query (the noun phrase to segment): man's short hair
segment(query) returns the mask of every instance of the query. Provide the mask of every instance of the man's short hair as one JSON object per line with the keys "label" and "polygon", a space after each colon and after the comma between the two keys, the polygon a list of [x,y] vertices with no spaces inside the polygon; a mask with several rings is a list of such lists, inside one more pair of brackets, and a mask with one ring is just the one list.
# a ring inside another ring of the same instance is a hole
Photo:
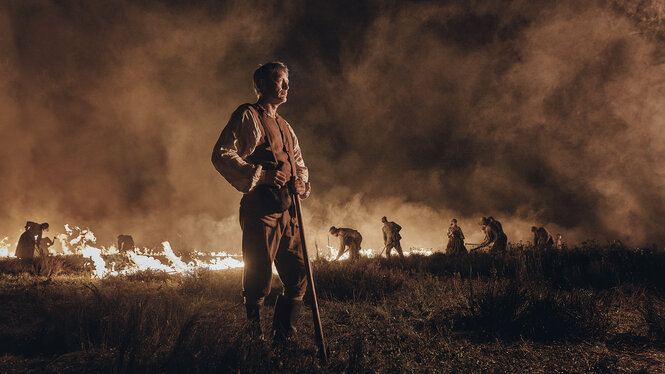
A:
{"label": "man's short hair", "polygon": [[257,69],[255,71],[253,75],[253,88],[258,98],[263,94],[263,86],[262,82],[272,79],[275,74],[278,70],[281,70],[288,74],[289,71],[287,66],[282,62],[277,61],[273,62],[269,62],[262,65]]}

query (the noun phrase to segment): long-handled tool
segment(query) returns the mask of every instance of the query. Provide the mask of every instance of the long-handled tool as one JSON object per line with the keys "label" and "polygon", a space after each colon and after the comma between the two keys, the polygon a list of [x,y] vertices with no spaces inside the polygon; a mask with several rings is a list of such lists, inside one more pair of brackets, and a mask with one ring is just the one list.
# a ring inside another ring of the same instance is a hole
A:
{"label": "long-handled tool", "polygon": [[307,278],[312,297],[312,312],[315,331],[315,336],[319,351],[319,357],[323,364],[327,362],[327,348],[322,328],[319,312],[318,302],[313,277],[313,275],[308,255],[305,237],[300,199],[297,194],[292,194],[295,205],[300,232],[300,236]]}
{"label": "long-handled tool", "polygon": [[385,250],[386,250],[387,246],[384,246],[382,250],[377,257],[379,257],[379,259]]}
{"label": "long-handled tool", "polygon": [[477,244],[471,243],[464,243],[465,245],[474,246],[476,247],[468,249],[469,252],[474,252],[486,246],[486,245]]}

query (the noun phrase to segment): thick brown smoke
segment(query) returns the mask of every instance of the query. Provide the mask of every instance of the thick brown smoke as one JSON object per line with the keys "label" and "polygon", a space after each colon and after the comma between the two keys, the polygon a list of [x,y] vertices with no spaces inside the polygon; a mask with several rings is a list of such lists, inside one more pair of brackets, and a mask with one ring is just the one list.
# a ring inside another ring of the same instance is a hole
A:
{"label": "thick brown smoke", "polygon": [[635,244],[664,243],[665,205],[662,195],[665,173],[661,161],[665,153],[665,66],[657,26],[648,22],[649,2],[633,8],[630,1],[546,2],[453,1],[443,5],[429,2],[386,4],[370,2],[291,2],[277,7],[270,2],[122,2],[69,2],[13,1],[0,6],[0,173],[2,177],[0,233],[16,239],[26,219],[50,222],[54,229],[65,223],[91,227],[105,244],[121,233],[134,234],[138,244],[151,245],[169,239],[175,248],[239,249],[238,193],[219,176],[210,163],[211,147],[237,104],[253,101],[250,76],[259,63],[279,58],[291,66],[290,101],[279,109],[295,128],[312,176],[313,197],[304,204],[312,241],[323,247],[329,225],[358,227],[364,235],[364,247],[380,248],[380,219],[384,214],[404,227],[405,246],[441,247],[448,220],[457,216],[470,242],[481,240],[477,222],[483,214],[501,219],[511,241],[528,240],[532,223],[562,232],[568,241],[620,239]]}

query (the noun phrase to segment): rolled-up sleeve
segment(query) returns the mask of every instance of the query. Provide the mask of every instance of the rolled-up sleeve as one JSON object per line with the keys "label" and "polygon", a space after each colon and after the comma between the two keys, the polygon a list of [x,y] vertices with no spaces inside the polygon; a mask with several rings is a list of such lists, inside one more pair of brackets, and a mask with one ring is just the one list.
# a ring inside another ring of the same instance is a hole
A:
{"label": "rolled-up sleeve", "polygon": [[302,155],[301,149],[299,145],[297,137],[291,126],[287,123],[288,128],[293,141],[293,145],[294,161],[296,169],[296,177],[302,180],[305,184],[305,193],[300,196],[304,199],[310,196],[311,188],[309,181],[309,174],[308,169],[305,164]]}
{"label": "rolled-up sleeve", "polygon": [[212,162],[217,171],[235,188],[242,193],[247,193],[253,190],[258,184],[262,169],[261,165],[255,165],[246,161],[247,157],[252,154],[259,143],[261,139],[261,130],[246,105],[242,105],[232,115],[215,145],[212,154]]}

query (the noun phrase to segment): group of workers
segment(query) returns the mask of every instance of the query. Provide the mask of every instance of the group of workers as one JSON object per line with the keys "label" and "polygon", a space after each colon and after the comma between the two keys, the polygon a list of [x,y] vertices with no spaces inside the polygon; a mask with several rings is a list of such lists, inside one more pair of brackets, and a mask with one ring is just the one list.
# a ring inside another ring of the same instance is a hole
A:
{"label": "group of workers", "polygon": [[[20,237],[16,250],[16,257],[23,259],[33,258],[36,253],[41,256],[45,255],[54,241],[48,237],[42,238],[43,232],[49,229],[49,223],[38,224],[29,220],[25,226],[25,231]],[[503,231],[501,223],[490,216],[481,220],[482,229],[485,234],[485,240],[471,251],[490,246],[489,253],[502,253],[507,247],[507,236]],[[335,261],[339,260],[348,250],[351,260],[359,259],[362,241],[362,236],[359,231],[349,228],[339,228],[332,226],[329,230],[330,234],[340,239],[339,249]],[[402,237],[400,233],[402,227],[397,223],[390,221],[385,216],[380,220],[383,224],[382,230],[384,245],[381,255],[386,250],[386,255],[389,259],[394,248],[400,257],[404,258],[401,242]],[[468,253],[463,232],[456,219],[452,219],[447,234],[448,242],[446,248],[446,254],[454,255]],[[562,248],[562,237],[560,233],[554,237],[546,228],[533,226],[531,230],[534,234],[533,246],[539,249],[549,248]],[[133,238],[128,235],[119,235],[118,240],[118,251],[123,252],[134,248]]]}
{"label": "group of workers", "polygon": [[[484,241],[470,251],[476,251],[483,248],[489,248],[488,252],[494,254],[500,254],[506,251],[508,240],[501,223],[491,216],[481,218],[480,224],[485,235]],[[360,257],[362,235],[357,230],[350,228],[339,228],[332,226],[329,230],[330,234],[340,239],[339,249],[335,261],[339,260],[348,249],[350,259],[354,260]],[[400,242],[402,238],[400,234],[402,227],[395,222],[389,221],[386,216],[382,217],[384,247],[380,254],[385,250],[387,258],[391,258],[391,252],[394,248],[401,258],[405,258]],[[446,248],[446,254],[457,255],[468,253],[463,232],[456,219],[452,219],[447,234],[448,242]],[[563,243],[561,234],[557,234],[554,238],[546,228],[533,226],[531,230],[534,234],[533,246],[537,249],[562,248]]]}
{"label": "group of workers", "polygon": [[[340,239],[339,249],[335,260],[339,260],[342,256],[348,250],[350,254],[350,259],[353,260],[360,258],[360,254],[362,239],[362,235],[357,230],[349,228],[339,228],[332,226],[329,230],[330,234]],[[383,233],[384,249],[387,257],[390,258],[392,249],[395,249],[401,258],[405,258],[400,243],[401,237],[400,232],[402,227],[394,222],[390,221],[384,216],[382,219],[383,227],[382,229]]]}
{"label": "group of workers", "polygon": [[[309,197],[312,191],[308,168],[305,163],[299,140],[293,128],[278,112],[278,107],[287,102],[290,90],[289,69],[283,62],[275,61],[260,65],[253,73],[253,87],[258,101],[238,106],[222,130],[212,150],[211,161],[214,167],[225,180],[243,195],[240,203],[239,218],[242,235],[243,270],[242,291],[250,332],[261,337],[260,309],[271,289],[273,263],[283,284],[283,290],[275,305],[272,335],[276,343],[291,339],[295,332],[294,322],[307,287],[307,274],[305,240],[299,201]],[[351,259],[359,258],[362,235],[356,230],[332,226],[329,233],[340,238],[339,259],[348,246]],[[482,220],[487,239],[478,247],[491,246],[490,251],[501,252],[506,250],[507,238],[499,222],[489,217]],[[388,257],[394,248],[402,258],[400,226],[384,217],[383,238]],[[466,251],[463,233],[454,221],[449,232],[449,247],[452,252],[462,253]]]}
{"label": "group of workers", "polygon": [[[269,62],[258,67],[253,73],[253,86],[258,101],[240,105],[232,114],[213,147],[211,158],[213,166],[228,183],[243,194],[240,204],[239,221],[242,232],[243,273],[242,292],[250,332],[259,338],[263,336],[260,321],[260,309],[271,289],[274,265],[283,284],[283,292],[278,297],[275,305],[272,334],[275,344],[293,339],[295,332],[294,322],[298,315],[308,283],[301,210],[300,199],[307,199],[311,193],[309,174],[296,133],[290,125],[277,111],[278,107],[287,101],[290,86],[288,66],[281,62]],[[31,258],[41,242],[43,232],[49,228],[47,223],[39,224],[29,221],[17,247],[17,258]],[[499,221],[489,217],[482,220],[485,239],[476,249],[490,246],[490,252],[502,252],[506,250],[507,238]],[[357,230],[332,226],[329,233],[340,238],[339,260],[348,247],[352,259],[359,259],[362,236]],[[395,249],[400,257],[404,257],[401,245],[400,225],[383,217],[383,236],[387,257]],[[449,240],[447,249],[448,253],[465,253],[464,234],[454,219],[448,231]],[[119,248],[133,248],[133,239],[119,238]],[[536,241],[548,245],[550,238]]]}
{"label": "group of workers", "polygon": [[[49,223],[39,223],[27,221],[24,228],[25,230],[20,237],[16,247],[15,256],[20,259],[33,259],[36,255],[42,257],[48,255],[50,247],[54,244],[55,238],[43,237],[43,233],[49,230]],[[135,249],[133,238],[129,235],[118,235],[118,251],[122,253]]]}

